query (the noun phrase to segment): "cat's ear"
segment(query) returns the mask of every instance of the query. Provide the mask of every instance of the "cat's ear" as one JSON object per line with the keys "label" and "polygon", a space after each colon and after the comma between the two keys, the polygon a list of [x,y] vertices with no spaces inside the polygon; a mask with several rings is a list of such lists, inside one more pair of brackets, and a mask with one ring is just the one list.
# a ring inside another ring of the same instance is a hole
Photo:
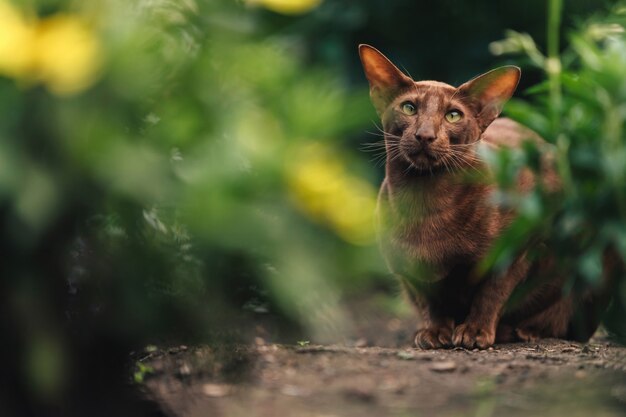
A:
{"label": "cat's ear", "polygon": [[498,117],[504,105],[510,98],[513,94],[518,84],[521,74],[520,68],[513,66],[505,66],[493,70],[479,76],[465,83],[458,88],[461,97],[475,110],[481,129],[486,129],[493,120]]}
{"label": "cat's ear", "polygon": [[399,70],[392,62],[376,49],[371,46],[362,43],[359,47],[359,52],[363,67],[370,86],[370,96],[373,104],[379,114],[383,112],[391,100],[402,90],[413,85],[413,81]]}

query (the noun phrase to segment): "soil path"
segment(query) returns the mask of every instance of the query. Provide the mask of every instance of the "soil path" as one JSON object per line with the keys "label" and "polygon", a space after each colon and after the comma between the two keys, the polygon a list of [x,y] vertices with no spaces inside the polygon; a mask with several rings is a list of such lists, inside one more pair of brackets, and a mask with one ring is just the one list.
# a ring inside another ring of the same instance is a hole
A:
{"label": "soil path", "polygon": [[[222,358],[208,347],[157,355],[148,362],[159,372],[145,383],[149,391],[175,415],[186,416],[478,416],[626,416],[626,352],[624,348],[604,343],[577,344],[549,339],[540,344],[502,345],[488,351],[468,351],[461,349],[446,351],[425,351],[369,347],[313,346],[301,347],[274,345],[239,348]],[[250,364],[247,377],[236,376],[236,384],[232,379],[233,363]]]}
{"label": "soil path", "polygon": [[359,305],[355,341],[350,345],[289,345],[268,343],[258,336],[255,343],[213,347],[179,347],[155,350],[140,360],[153,371],[146,374],[144,385],[148,395],[158,400],[172,416],[278,417],[385,416],[465,416],[480,417],[503,416],[554,416],[583,417],[626,416],[626,348],[597,337],[587,344],[558,340],[543,340],[539,343],[499,345],[484,351],[462,349],[427,351],[408,348],[407,321]]}

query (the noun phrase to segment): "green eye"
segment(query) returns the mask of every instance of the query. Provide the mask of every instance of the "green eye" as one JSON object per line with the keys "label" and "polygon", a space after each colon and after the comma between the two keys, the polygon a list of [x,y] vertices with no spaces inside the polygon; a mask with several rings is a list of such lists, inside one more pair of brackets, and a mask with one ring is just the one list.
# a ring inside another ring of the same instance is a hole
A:
{"label": "green eye", "polygon": [[405,102],[401,104],[401,108],[402,112],[408,115],[415,115],[416,113],[416,108],[412,103],[408,102]]}
{"label": "green eye", "polygon": [[463,114],[460,111],[456,110],[452,110],[448,112],[445,115],[446,120],[451,123],[455,123],[459,121],[463,118]]}

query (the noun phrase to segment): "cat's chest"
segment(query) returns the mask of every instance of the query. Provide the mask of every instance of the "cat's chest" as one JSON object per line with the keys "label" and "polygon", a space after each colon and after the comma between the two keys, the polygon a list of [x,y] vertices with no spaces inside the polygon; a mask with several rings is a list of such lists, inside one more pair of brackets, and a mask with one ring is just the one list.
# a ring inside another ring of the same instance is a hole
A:
{"label": "cat's chest", "polygon": [[379,204],[387,206],[383,211],[386,216],[385,222],[392,245],[412,258],[436,264],[458,262],[475,261],[483,257],[499,231],[497,210],[489,202],[489,189],[477,186],[448,186],[438,188],[414,187],[407,189],[395,189],[390,186]]}

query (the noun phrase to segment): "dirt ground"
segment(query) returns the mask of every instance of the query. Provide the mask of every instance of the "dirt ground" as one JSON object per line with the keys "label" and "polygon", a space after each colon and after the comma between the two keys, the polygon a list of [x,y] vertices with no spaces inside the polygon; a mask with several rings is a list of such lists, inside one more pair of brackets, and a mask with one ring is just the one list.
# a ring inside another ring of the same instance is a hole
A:
{"label": "dirt ground", "polygon": [[423,351],[410,348],[410,333],[415,324],[412,317],[400,318],[359,301],[351,304],[356,325],[351,343],[315,345],[304,341],[290,345],[273,343],[257,335],[253,343],[218,346],[183,346],[154,348],[139,360],[148,369],[143,382],[147,396],[157,400],[171,416],[260,416],[320,416],[473,416],[478,417],[501,416],[626,416],[626,348],[613,343],[600,336],[585,344],[559,340],[544,340],[539,343],[499,345],[484,351],[462,349]]}

